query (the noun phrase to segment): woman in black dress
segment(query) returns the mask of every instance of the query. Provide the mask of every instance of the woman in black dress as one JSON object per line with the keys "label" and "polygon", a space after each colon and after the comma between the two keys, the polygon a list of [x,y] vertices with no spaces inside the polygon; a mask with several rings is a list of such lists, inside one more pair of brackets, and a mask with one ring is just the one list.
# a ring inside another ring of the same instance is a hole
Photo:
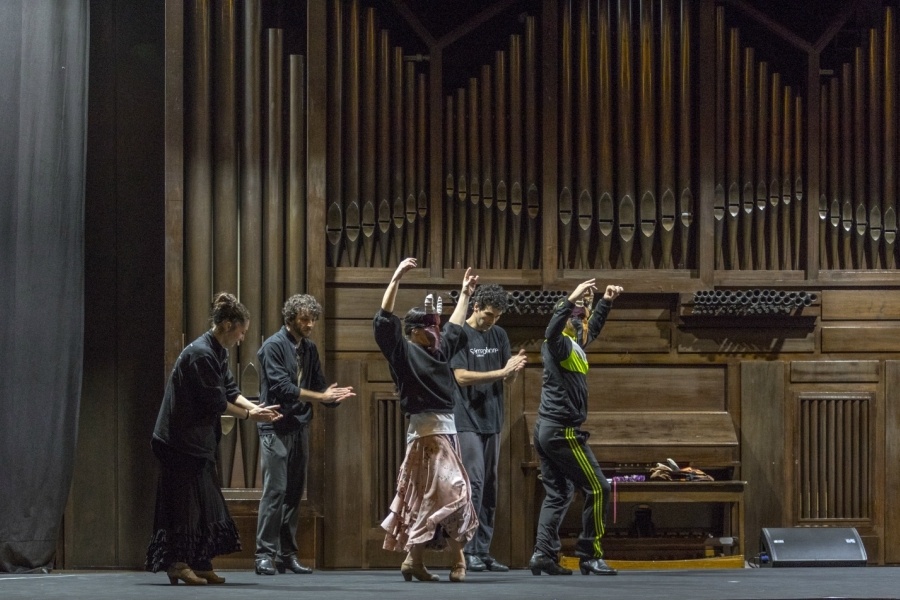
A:
{"label": "woman in black dress", "polygon": [[217,445],[221,435],[220,417],[224,414],[260,422],[273,422],[282,416],[272,407],[260,408],[242,396],[228,367],[228,349],[242,341],[250,321],[249,311],[231,294],[222,292],[214,298],[211,311],[211,329],[189,344],[178,357],[168,380],[152,438],[152,448],[160,464],[153,537],[147,550],[146,569],[153,572],[165,570],[172,584],[182,581],[189,585],[217,584],[226,581],[213,571],[211,560],[216,556],[241,550],[240,539],[219,487],[215,466]]}

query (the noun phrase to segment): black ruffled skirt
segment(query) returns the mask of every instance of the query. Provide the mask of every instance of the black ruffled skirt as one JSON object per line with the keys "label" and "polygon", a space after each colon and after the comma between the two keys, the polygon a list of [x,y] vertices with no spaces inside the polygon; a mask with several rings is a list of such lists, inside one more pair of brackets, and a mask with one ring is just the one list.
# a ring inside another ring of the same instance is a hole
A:
{"label": "black ruffled skirt", "polygon": [[152,443],[154,453],[160,461],[161,470],[158,484],[154,523],[154,533],[147,550],[145,567],[147,571],[158,572],[177,562],[183,562],[195,569],[206,570],[211,568],[211,561],[214,557],[239,551],[241,547],[238,532],[229,513],[219,486],[214,462],[179,452],[154,439]]}

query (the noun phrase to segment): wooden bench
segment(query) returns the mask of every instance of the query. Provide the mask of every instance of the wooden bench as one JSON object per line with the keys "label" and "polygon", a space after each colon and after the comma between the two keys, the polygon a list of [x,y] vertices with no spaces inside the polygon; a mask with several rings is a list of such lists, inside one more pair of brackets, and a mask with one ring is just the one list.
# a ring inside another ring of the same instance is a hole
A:
{"label": "wooden bench", "polygon": [[[628,474],[645,474],[648,480],[642,482],[616,482],[616,502],[644,504],[667,503],[703,503],[722,506],[723,511],[723,532],[708,541],[707,545],[725,546],[744,554],[744,490],[747,482],[732,479],[737,466],[738,440],[731,417],[726,411],[672,411],[662,412],[640,411],[592,412],[580,429],[591,433],[588,443],[608,478]],[[716,481],[667,481],[649,480],[649,469],[670,457],[682,467],[690,465],[714,476]],[[535,413],[524,413],[524,422],[527,429],[528,448],[526,454],[530,458],[521,464],[526,472],[539,472],[539,461],[532,445],[534,424],[539,416]],[[543,494],[536,477],[529,477],[535,487],[532,494]],[[537,499],[534,509],[540,508]]]}

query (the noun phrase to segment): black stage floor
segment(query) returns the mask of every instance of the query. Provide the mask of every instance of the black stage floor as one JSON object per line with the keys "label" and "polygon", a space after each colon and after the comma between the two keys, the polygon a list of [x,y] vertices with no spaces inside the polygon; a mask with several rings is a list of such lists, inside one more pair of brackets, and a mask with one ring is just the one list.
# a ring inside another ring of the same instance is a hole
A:
{"label": "black stage floor", "polygon": [[172,598],[253,600],[259,598],[343,600],[442,599],[484,600],[489,599],[639,599],[654,600],[863,598],[867,599],[900,598],[900,571],[897,567],[736,569],[625,571],[614,577],[580,576],[534,576],[524,569],[502,574],[473,572],[462,585],[447,581],[448,570],[435,570],[443,580],[436,583],[404,582],[397,571],[374,570],[318,571],[310,575],[280,575],[265,577],[246,571],[220,571],[228,583],[221,585],[189,588],[185,585],[171,586],[163,573],[154,574],[128,571],[59,571],[43,575],[0,574],[0,600],[42,599],[134,599],[149,600]]}

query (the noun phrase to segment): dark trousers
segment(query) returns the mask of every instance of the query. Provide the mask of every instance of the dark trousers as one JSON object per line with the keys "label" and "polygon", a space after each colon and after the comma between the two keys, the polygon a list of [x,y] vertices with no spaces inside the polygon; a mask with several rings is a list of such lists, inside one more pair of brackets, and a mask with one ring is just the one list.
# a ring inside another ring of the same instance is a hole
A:
{"label": "dark trousers", "polygon": [[603,553],[600,540],[605,531],[611,488],[587,442],[589,434],[572,427],[561,427],[539,419],[534,430],[534,446],[539,456],[542,479],[545,491],[537,530],[535,550],[555,559],[560,551],[559,525],[572,500],[575,485],[584,491],[584,506],[582,516],[582,530],[576,544],[576,554],[581,557],[602,557]]}
{"label": "dark trousers", "polygon": [[464,552],[471,554],[488,555],[493,534],[498,490],[497,472],[500,449],[500,434],[481,434],[473,432],[459,432],[457,436],[459,441],[462,461],[466,469],[471,484],[472,500],[480,524],[474,536],[465,546]]}
{"label": "dark trousers", "polygon": [[260,435],[260,450],[263,487],[259,508],[256,557],[285,558],[295,555],[297,551],[297,534],[299,505],[305,488],[309,450],[308,427],[304,424],[299,430],[289,433],[266,433]]}

